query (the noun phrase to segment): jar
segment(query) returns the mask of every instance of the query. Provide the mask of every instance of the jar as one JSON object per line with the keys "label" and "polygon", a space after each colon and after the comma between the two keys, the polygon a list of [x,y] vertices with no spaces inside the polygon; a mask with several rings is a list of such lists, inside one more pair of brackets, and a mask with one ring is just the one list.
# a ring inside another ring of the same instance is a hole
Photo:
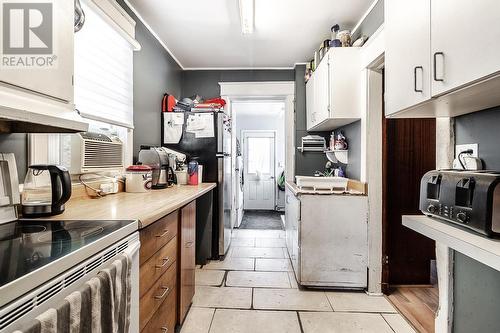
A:
{"label": "jar", "polygon": [[125,186],[126,192],[133,193],[142,193],[146,192],[150,190],[152,185],[152,168],[148,166],[144,165],[131,165],[126,170],[126,182]]}
{"label": "jar", "polygon": [[188,184],[191,185],[198,185],[198,162],[195,160],[191,160],[188,165]]}
{"label": "jar", "polygon": [[351,34],[349,30],[345,30],[338,32],[338,34],[337,35],[339,40],[341,41],[342,47],[350,47],[351,45]]}

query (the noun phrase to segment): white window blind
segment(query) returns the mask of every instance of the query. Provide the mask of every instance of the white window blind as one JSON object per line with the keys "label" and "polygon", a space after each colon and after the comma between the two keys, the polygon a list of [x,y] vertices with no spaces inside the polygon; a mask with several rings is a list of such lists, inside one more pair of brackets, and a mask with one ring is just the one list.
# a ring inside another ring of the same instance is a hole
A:
{"label": "white window blind", "polygon": [[85,12],[86,18],[85,25],[75,36],[75,105],[82,116],[91,119],[129,128],[133,128],[133,46],[95,10],[83,2],[82,7]]}

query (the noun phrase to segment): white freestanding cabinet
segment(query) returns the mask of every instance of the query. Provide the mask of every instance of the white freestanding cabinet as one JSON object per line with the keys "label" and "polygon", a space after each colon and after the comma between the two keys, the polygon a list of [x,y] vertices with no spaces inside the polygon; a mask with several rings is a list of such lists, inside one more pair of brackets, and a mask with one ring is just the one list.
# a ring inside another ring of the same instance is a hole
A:
{"label": "white freestanding cabinet", "polygon": [[439,95],[500,71],[500,46],[498,42],[500,38],[500,4],[498,0],[483,0],[479,1],[459,0],[431,0],[430,16],[431,20],[431,36],[432,60],[437,69],[432,81],[432,92],[433,96]]}
{"label": "white freestanding cabinet", "polygon": [[413,1],[409,0],[387,0],[384,31],[385,29],[386,43],[385,61],[387,69],[385,79],[386,92],[385,96],[387,113],[391,113],[395,110],[401,110],[431,99],[431,84],[430,38],[430,0]]}
{"label": "white freestanding cabinet", "polygon": [[368,250],[367,241],[367,220],[368,204],[366,196],[341,195],[325,195],[295,194],[288,185],[286,191],[286,241],[293,268],[298,282],[303,286],[318,287],[364,289],[367,285]]}
{"label": "white freestanding cabinet", "polygon": [[360,48],[350,47],[352,48],[331,48],[322,60],[306,85],[306,105],[307,127],[307,131],[321,131],[332,130],[361,119],[361,79],[360,56]]}
{"label": "white freestanding cabinet", "polygon": [[473,2],[465,0],[424,0],[420,1],[402,0],[385,0],[385,29],[386,40],[385,63],[386,86],[385,95],[386,106],[385,111],[388,117],[418,118],[429,117],[451,117],[500,105],[500,96],[498,92],[500,86],[500,47],[497,42],[500,38],[500,13],[497,0],[488,0]]}

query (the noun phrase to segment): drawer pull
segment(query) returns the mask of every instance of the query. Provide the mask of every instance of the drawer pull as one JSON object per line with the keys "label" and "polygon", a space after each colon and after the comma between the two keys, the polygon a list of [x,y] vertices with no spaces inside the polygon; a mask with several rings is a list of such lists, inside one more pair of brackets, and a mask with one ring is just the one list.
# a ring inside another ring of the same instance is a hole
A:
{"label": "drawer pull", "polygon": [[161,238],[165,236],[169,233],[169,230],[167,229],[160,235],[156,235],[157,238]]}
{"label": "drawer pull", "polygon": [[163,258],[162,261],[164,262],[160,265],[157,265],[154,267],[158,268],[162,268],[166,266],[170,261],[170,259],[168,256],[167,258]]}
{"label": "drawer pull", "polygon": [[162,332],[167,333],[169,331],[167,327],[163,326],[161,328]]}
{"label": "drawer pull", "polygon": [[160,295],[154,296],[155,299],[160,300],[164,298],[168,293],[170,289],[169,287],[165,286],[161,286],[161,289],[164,289],[164,292]]}
{"label": "drawer pull", "polygon": [[194,243],[193,241],[189,241],[191,242],[186,242],[185,247],[188,248],[192,247]]}

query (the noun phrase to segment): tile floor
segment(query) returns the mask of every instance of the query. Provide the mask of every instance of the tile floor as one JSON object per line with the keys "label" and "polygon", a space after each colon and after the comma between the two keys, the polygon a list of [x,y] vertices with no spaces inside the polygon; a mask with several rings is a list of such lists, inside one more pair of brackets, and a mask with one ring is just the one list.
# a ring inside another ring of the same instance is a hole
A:
{"label": "tile floor", "polygon": [[370,296],[362,292],[348,292],[313,290],[306,290],[298,287],[285,245],[285,232],[277,230],[234,230],[232,245],[224,261],[213,261],[196,269],[196,292],[192,306],[182,328],[181,333],[309,333],[345,332],[408,333],[415,331],[384,297]]}

